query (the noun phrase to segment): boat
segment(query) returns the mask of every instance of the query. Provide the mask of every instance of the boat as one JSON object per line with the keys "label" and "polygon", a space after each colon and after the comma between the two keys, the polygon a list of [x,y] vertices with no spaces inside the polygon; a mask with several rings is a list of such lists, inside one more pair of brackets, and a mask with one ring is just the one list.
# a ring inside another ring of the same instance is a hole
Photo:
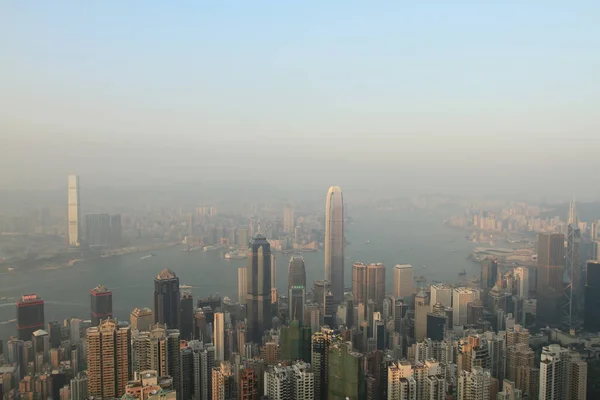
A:
{"label": "boat", "polygon": [[426,282],[427,280],[424,276],[420,276],[416,278],[416,282]]}
{"label": "boat", "polygon": [[366,244],[370,244],[371,242],[372,241],[368,240],[367,239]]}
{"label": "boat", "polygon": [[6,269],[9,271],[10,272],[15,270],[16,269],[10,267]]}
{"label": "boat", "polygon": [[194,288],[190,285],[180,285],[179,288],[182,289],[189,289]]}
{"label": "boat", "polygon": [[143,256],[139,259],[142,260],[147,259],[155,256],[155,254],[149,254],[144,256]]}
{"label": "boat", "polygon": [[466,270],[462,269],[464,270],[462,271],[457,275],[461,276],[465,276],[467,275]]}
{"label": "boat", "polygon": [[228,260],[238,260],[247,258],[247,254],[245,252],[241,251],[234,251],[230,252],[227,252],[224,256],[225,259]]}

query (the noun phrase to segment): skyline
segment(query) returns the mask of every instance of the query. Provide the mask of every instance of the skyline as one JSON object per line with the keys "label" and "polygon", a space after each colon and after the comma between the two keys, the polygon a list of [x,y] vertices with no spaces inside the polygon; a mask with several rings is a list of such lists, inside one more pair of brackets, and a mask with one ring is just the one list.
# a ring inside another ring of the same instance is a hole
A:
{"label": "skyline", "polygon": [[[55,188],[62,185],[62,177],[75,171],[93,186],[163,183],[235,182],[261,178],[265,169],[273,180],[287,180],[298,186],[337,184],[347,189],[367,184],[395,191],[499,192],[598,197],[597,189],[578,184],[596,166],[599,87],[597,73],[600,57],[594,50],[600,6],[591,2],[522,4],[481,5],[404,6],[396,4],[327,3],[316,7],[256,2],[249,4],[191,4],[178,10],[157,2],[145,3],[143,8],[108,1],[94,7],[71,2],[60,4],[41,3],[29,8],[26,1],[4,5],[7,22],[0,27],[0,42],[12,63],[1,66],[0,124],[5,152],[0,161],[0,176],[6,189]],[[14,169],[26,158],[32,167]],[[261,157],[254,144],[259,141],[263,144]]]}

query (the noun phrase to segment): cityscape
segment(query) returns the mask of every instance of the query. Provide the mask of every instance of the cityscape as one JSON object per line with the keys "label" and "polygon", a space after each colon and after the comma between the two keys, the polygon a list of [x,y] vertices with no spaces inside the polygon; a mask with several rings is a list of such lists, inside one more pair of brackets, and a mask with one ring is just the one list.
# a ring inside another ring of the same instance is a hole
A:
{"label": "cityscape", "polygon": [[[2,297],[3,304],[15,303],[16,315],[2,324],[2,398],[113,399],[516,399],[538,398],[585,399],[595,378],[588,375],[588,364],[597,365],[600,354],[600,326],[596,317],[600,299],[594,289],[600,285],[599,220],[580,220],[577,202],[573,199],[563,220],[560,206],[489,202],[465,208],[464,215],[438,219],[439,226],[454,234],[447,244],[458,247],[460,239],[474,250],[461,261],[464,266],[453,279],[428,281],[424,275],[434,266],[349,260],[347,248],[377,246],[372,240],[353,245],[346,236],[357,225],[340,186],[329,187],[321,212],[311,213],[285,201],[278,214],[272,210],[232,220],[212,205],[160,213],[173,219],[168,230],[157,240],[154,220],[132,214],[84,213],[79,176],[70,175],[66,186],[67,220],[62,229],[47,210],[38,212],[35,219],[4,220],[2,230],[15,229],[14,237],[26,240],[63,236],[63,249],[42,261],[19,255],[2,259],[3,276],[73,270],[122,257],[136,257],[138,267],[161,256],[148,251],[166,251],[196,260],[201,256],[239,265],[229,268],[233,289],[223,294],[205,292],[180,280],[176,266],[165,266],[156,275],[134,272],[144,292],[153,293],[153,304],[122,311],[120,292],[101,283],[89,289],[88,312],[61,320],[48,320],[44,296],[28,291],[16,298]],[[418,197],[381,212],[400,213],[442,207],[453,200]],[[321,279],[307,280],[307,270],[320,268],[306,265],[322,257]],[[153,236],[153,242],[131,246],[136,237]]]}
{"label": "cityscape", "polygon": [[4,1],[0,2],[0,284],[0,400],[600,400],[600,112],[600,2],[468,2],[238,1]]}

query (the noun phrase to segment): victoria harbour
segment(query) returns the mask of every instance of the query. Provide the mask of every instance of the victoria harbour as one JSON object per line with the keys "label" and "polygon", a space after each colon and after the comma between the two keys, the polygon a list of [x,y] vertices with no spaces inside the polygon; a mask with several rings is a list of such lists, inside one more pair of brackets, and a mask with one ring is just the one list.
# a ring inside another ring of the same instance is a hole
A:
{"label": "victoria harbour", "polygon": [[[244,265],[247,260],[225,260],[220,251],[200,251],[184,252],[178,246],[152,252],[153,256],[147,258],[145,252],[81,262],[71,266],[53,270],[19,271],[1,273],[0,294],[0,311],[0,336],[3,340],[15,334],[15,324],[5,322],[15,318],[14,299],[25,293],[36,293],[44,299],[46,306],[45,311],[47,320],[61,320],[74,316],[86,317],[89,313],[89,289],[101,284],[113,290],[114,302],[113,306],[114,314],[120,319],[127,320],[133,307],[152,307],[152,281],[162,269],[169,268],[177,274],[182,284],[193,286],[189,290],[198,298],[214,294],[235,298],[237,287],[237,268]],[[465,239],[464,232],[441,225],[445,215],[440,211],[374,211],[370,210],[353,215],[353,222],[346,226],[346,236],[350,244],[346,247],[345,274],[345,286],[350,287],[352,262],[382,262],[388,271],[387,290],[391,290],[393,265],[400,263],[412,264],[415,269],[415,276],[421,275],[429,280],[456,281],[458,272],[465,269],[472,275],[479,275],[479,266],[466,259],[475,245]],[[323,279],[323,251],[302,253],[306,266],[307,282]],[[276,254],[276,279],[278,290],[283,292],[286,286],[289,255]]]}

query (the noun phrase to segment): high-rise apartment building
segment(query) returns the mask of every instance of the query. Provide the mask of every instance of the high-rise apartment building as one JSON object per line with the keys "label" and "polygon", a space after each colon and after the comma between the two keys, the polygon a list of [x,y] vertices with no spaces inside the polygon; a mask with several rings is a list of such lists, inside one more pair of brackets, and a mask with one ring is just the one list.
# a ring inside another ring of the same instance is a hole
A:
{"label": "high-rise apartment building", "polygon": [[111,220],[109,214],[87,214],[85,217],[85,242],[90,248],[99,247],[109,247],[111,244]]}
{"label": "high-rise apartment building", "polygon": [[364,354],[352,350],[352,342],[338,342],[331,345],[328,356],[328,380],[327,384],[328,388],[327,395],[328,400],[363,399],[366,393],[364,362]]}
{"label": "high-rise apartment building", "polygon": [[294,233],[295,224],[294,209],[292,205],[286,204],[284,208],[284,213],[283,228],[284,232],[290,234]]}
{"label": "high-rise apartment building", "polygon": [[271,312],[271,252],[270,245],[265,236],[259,233],[251,240],[248,256],[248,263],[246,269],[246,277],[247,295],[246,299],[247,311],[247,342],[261,343],[262,336],[265,330],[270,329],[272,317]]}
{"label": "high-rise apartment building", "polygon": [[88,395],[88,376],[86,373],[80,372],[70,381],[70,400],[88,400],[89,396]]}
{"label": "high-rise apartment building", "polygon": [[130,329],[126,326],[118,326],[116,320],[105,320],[97,327],[89,327],[86,334],[87,342],[88,384],[88,395],[102,398],[122,397],[125,392],[125,387],[131,376],[131,357],[129,344],[131,337]]}
{"label": "high-rise apartment building", "polygon": [[174,272],[168,269],[163,269],[158,275],[154,281],[154,303],[155,323],[164,324],[170,329],[178,329],[180,325],[180,302],[179,279]]}
{"label": "high-rise apartment building", "polygon": [[554,344],[544,347],[542,351],[540,364],[539,399],[557,400],[560,399],[577,400],[586,398],[587,374],[587,363],[581,360],[580,355],[558,345]]}
{"label": "high-rise apartment building", "polygon": [[474,300],[479,299],[479,291],[475,289],[462,287],[458,287],[453,290],[453,302],[452,300],[453,308],[453,326],[460,325],[466,325],[468,322],[468,304]]}
{"label": "high-rise apartment building", "polygon": [[79,247],[81,243],[81,214],[79,192],[79,177],[76,175],[70,175],[68,178],[68,212],[67,210],[68,218],[68,243],[70,247]]}
{"label": "high-rise apartment building", "polygon": [[112,292],[102,285],[99,285],[94,288],[90,290],[91,318],[92,326],[98,326],[101,320],[112,318],[113,314],[112,309]]}
{"label": "high-rise apartment building", "polygon": [[149,308],[135,308],[130,315],[130,326],[132,330],[137,330],[146,332],[150,331],[151,327],[154,323],[154,312]]}
{"label": "high-rise apartment building", "polygon": [[44,302],[41,298],[34,294],[24,294],[18,302],[16,302],[17,313],[17,334],[19,339],[25,341],[30,340],[32,335],[36,330],[43,329],[45,324],[44,315]]}
{"label": "high-rise apartment building", "polygon": [[328,388],[329,376],[328,372],[329,366],[329,353],[332,346],[339,340],[332,330],[323,328],[320,332],[314,333],[312,337],[311,362],[315,376],[315,400],[324,400],[328,399]]}
{"label": "high-rise apartment building", "polygon": [[490,389],[492,382],[492,378],[490,372],[480,367],[473,367],[472,372],[464,371],[460,371],[458,381],[457,400],[491,400],[491,393]]}
{"label": "high-rise apartment building", "polygon": [[237,400],[237,388],[235,383],[234,374],[232,366],[229,362],[222,361],[219,366],[212,369],[212,400]]}
{"label": "high-rise apartment building", "polygon": [[414,271],[412,266],[408,264],[399,264],[394,267],[393,280],[393,292],[395,297],[407,297],[411,296],[415,293],[414,276]]}
{"label": "high-rise apartment building", "polygon": [[332,186],[329,190],[326,199],[325,242],[324,252],[325,254],[325,280],[330,283],[335,304],[341,304],[344,294],[344,249],[345,245],[344,232],[344,216],[343,195],[340,187],[336,186]]}

